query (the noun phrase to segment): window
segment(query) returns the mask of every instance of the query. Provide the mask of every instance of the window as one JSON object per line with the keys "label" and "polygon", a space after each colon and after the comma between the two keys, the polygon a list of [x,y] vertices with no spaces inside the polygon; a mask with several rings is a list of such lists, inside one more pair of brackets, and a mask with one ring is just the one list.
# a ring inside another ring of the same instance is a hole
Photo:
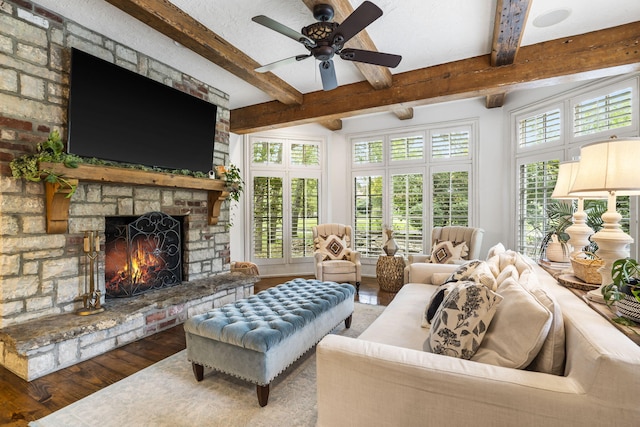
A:
{"label": "window", "polygon": [[561,132],[561,118],[560,109],[555,109],[520,120],[518,124],[518,140],[520,147],[529,147],[560,140]]}
{"label": "window", "polygon": [[632,125],[632,89],[629,87],[605,95],[583,101],[574,106],[574,115],[573,119],[574,129],[574,136],[577,137]]}
{"label": "window", "polygon": [[312,227],[318,225],[319,205],[319,199],[318,188],[319,180],[316,178],[291,178],[291,221],[292,225],[291,229],[292,249],[291,255],[295,258],[308,257],[313,257],[314,245],[312,233]]}
{"label": "window", "polygon": [[275,258],[283,258],[284,254],[283,249],[283,179],[278,177],[269,177],[257,176],[253,178],[253,235],[254,257],[266,259]]}
{"label": "window", "polygon": [[372,140],[370,141],[363,141],[355,142],[353,146],[353,164],[366,164],[383,163],[383,140]]}
{"label": "window", "polygon": [[383,218],[383,180],[381,175],[372,175],[370,176],[356,176],[354,179],[354,190],[353,188],[355,210],[354,215],[354,246],[355,250],[360,252],[362,257],[376,257],[380,255],[382,242]]}
{"label": "window", "polygon": [[518,252],[534,257],[536,256],[538,247],[548,227],[548,218],[546,212],[546,206],[551,200],[551,196],[557,179],[559,160],[547,160],[523,164],[519,165],[519,207],[518,211],[519,229]]}
{"label": "window", "polygon": [[424,137],[421,135],[415,135],[413,136],[409,136],[390,139],[391,151],[391,161],[414,160],[419,160],[423,158],[424,144]]}
{"label": "window", "polygon": [[446,172],[437,172],[432,174],[432,198],[433,226],[448,226],[452,225],[463,226],[469,226],[469,176],[468,171]]}
{"label": "window", "polygon": [[400,253],[420,253],[423,249],[423,232],[424,228],[423,207],[423,174],[415,173],[413,174],[396,174],[392,175],[392,186],[391,225],[394,231],[394,239],[398,245]]}
{"label": "window", "polygon": [[431,135],[432,158],[435,159],[447,159],[469,155],[470,137],[469,131],[458,131],[460,132],[439,133],[435,133]]}
{"label": "window", "polygon": [[267,265],[287,264],[304,261],[312,258],[314,249],[312,233],[312,227],[318,224],[320,208],[320,192],[322,153],[320,141],[280,140],[254,137],[250,141],[252,160],[251,175],[252,195],[252,259],[260,264]]}
{"label": "window", "polygon": [[471,189],[470,182],[473,168],[472,155],[474,124],[458,123],[451,126],[409,130],[392,134],[352,139],[353,155],[352,170],[353,188],[353,216],[355,249],[362,253],[362,258],[376,258],[383,253],[382,246],[384,242],[383,228],[393,227],[395,240],[399,248],[398,255],[426,252],[430,244],[430,229],[432,225],[467,225],[471,223]]}
{"label": "window", "polygon": [[[525,108],[522,113],[514,112],[512,125],[517,163],[516,175],[518,184],[516,202],[517,217],[515,222],[516,244],[518,250],[529,255],[536,255],[545,232],[549,229],[547,207],[556,180],[559,161],[577,159],[582,145],[602,141],[610,136],[613,130],[620,136],[638,136],[637,109],[638,77],[611,82],[589,85],[587,90],[583,89],[561,95],[531,109]],[[638,233],[635,222],[628,220],[637,216],[637,201],[621,196],[617,201],[617,210],[622,216],[621,227],[633,236]],[[588,201],[590,205],[605,209],[606,201]],[[638,251],[633,246],[631,251]]]}

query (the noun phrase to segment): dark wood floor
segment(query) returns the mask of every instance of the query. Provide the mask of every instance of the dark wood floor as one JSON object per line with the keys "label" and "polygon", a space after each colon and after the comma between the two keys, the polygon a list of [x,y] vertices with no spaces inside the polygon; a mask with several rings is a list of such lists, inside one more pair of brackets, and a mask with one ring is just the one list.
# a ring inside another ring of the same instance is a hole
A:
{"label": "dark wood floor", "polygon": [[[0,366],[0,426],[26,426],[28,422],[41,418],[91,394],[184,349],[186,347],[183,326],[179,325],[168,330],[95,357],[89,360],[29,382],[23,380],[4,368]],[[395,294],[379,290],[376,278],[364,278],[356,301],[369,304],[386,305],[392,300]],[[290,278],[265,278],[256,284],[254,292],[282,283]],[[96,424],[99,425],[103,410],[96,408]]]}

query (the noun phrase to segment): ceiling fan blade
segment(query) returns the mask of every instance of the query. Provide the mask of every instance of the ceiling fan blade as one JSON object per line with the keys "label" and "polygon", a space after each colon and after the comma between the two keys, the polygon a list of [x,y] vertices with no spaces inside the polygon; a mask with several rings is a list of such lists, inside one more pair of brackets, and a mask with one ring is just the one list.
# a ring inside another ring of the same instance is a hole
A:
{"label": "ceiling fan blade", "polygon": [[334,89],[338,86],[333,62],[330,58],[329,60],[320,62],[319,66],[321,78],[323,86],[323,90],[328,91]]}
{"label": "ceiling fan blade", "polygon": [[339,54],[341,58],[346,60],[360,62],[394,68],[400,63],[402,56],[398,55],[366,50],[354,49],[343,49]]}
{"label": "ceiling fan blade", "polygon": [[289,64],[306,59],[313,55],[309,54],[307,55],[299,55],[270,63],[255,69],[256,72],[261,73],[265,73],[273,70],[274,69],[284,65]]}
{"label": "ceiling fan blade", "polygon": [[380,17],[383,13],[379,7],[369,1],[365,1],[348,16],[338,27],[334,32],[334,41],[341,46],[370,24]]}
{"label": "ceiling fan blade", "polygon": [[313,47],[316,45],[314,41],[308,37],[268,17],[263,15],[259,15],[252,18],[253,21],[273,30],[290,38],[294,40],[302,43],[308,46]]}

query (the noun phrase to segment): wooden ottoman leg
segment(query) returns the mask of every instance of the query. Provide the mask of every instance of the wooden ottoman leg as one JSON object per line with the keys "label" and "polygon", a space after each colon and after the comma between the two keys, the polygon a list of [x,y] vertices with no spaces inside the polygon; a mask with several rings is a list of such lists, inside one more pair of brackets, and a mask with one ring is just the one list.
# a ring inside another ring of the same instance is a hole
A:
{"label": "wooden ottoman leg", "polygon": [[269,392],[269,384],[262,386],[261,385],[257,385],[257,394],[260,407],[262,407],[266,406],[268,402]]}
{"label": "wooden ottoman leg", "polygon": [[350,328],[352,320],[352,316],[354,315],[351,315],[344,320],[345,324],[345,326],[347,329]]}
{"label": "wooden ottoman leg", "polygon": [[202,381],[203,380],[204,366],[192,362],[192,369],[195,377],[198,382]]}

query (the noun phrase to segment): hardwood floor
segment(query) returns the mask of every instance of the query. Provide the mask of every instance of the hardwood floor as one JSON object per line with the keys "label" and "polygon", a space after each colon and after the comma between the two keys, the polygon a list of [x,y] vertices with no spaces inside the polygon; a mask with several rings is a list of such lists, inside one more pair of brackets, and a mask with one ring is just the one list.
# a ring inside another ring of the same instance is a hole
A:
{"label": "hardwood floor", "polygon": [[[89,360],[29,382],[23,380],[4,368],[0,366],[0,426],[26,426],[29,422],[43,417],[182,350],[186,347],[183,327],[179,325],[170,329],[95,357]],[[376,278],[363,278],[356,300],[363,303],[387,306],[395,294],[379,290]],[[255,292],[283,283],[293,277],[280,277],[276,278],[264,278],[255,284]],[[96,407],[96,425],[100,424],[100,417],[104,412]]]}

